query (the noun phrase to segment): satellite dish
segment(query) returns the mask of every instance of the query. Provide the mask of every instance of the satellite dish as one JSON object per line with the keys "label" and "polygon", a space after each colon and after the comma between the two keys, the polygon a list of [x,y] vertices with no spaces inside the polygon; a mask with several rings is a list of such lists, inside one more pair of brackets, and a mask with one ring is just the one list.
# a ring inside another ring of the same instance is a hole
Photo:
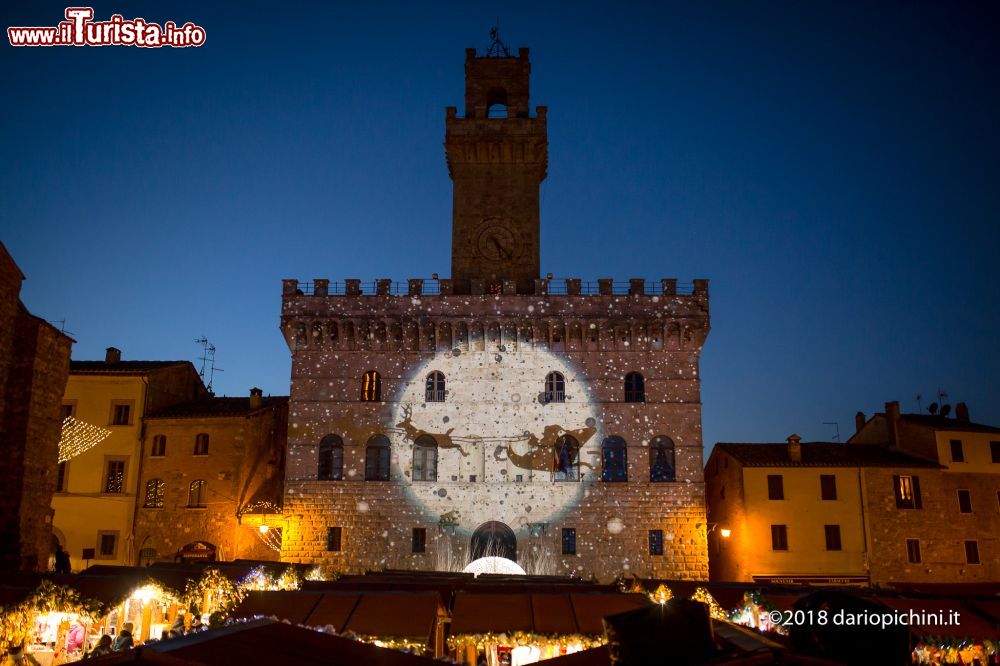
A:
{"label": "satellite dish", "polygon": [[950,413],[951,409],[951,405],[947,404],[946,404],[941,407],[940,412],[940,416],[945,417],[947,417]]}
{"label": "satellite dish", "polygon": [[934,415],[937,413],[938,409],[938,404],[937,402],[933,402],[928,406],[928,410],[930,414]]}

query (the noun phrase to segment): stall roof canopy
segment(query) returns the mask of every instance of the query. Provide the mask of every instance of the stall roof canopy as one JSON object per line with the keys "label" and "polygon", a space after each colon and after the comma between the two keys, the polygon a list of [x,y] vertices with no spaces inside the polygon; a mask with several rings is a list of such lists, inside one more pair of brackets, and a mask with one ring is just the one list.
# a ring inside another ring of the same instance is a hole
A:
{"label": "stall roof canopy", "polygon": [[353,632],[360,635],[384,638],[404,638],[425,642],[430,640],[438,617],[446,614],[437,592],[391,592],[313,591],[291,592],[251,592],[233,614],[237,617],[274,616],[279,619],[315,627],[332,626],[338,633]]}
{"label": "stall roof canopy", "polygon": [[651,603],[646,595],[627,593],[605,593],[535,594],[531,593],[497,594],[460,591],[456,593],[451,631],[454,635],[493,632],[528,631],[547,634],[578,634],[599,635],[604,633],[602,619],[608,616],[642,607]]}
{"label": "stall roof canopy", "polygon": [[383,648],[296,626],[267,620],[258,620],[151,644],[137,650],[100,657],[87,662],[96,666],[127,663],[174,664],[226,664],[282,666],[302,665],[353,666],[360,664],[375,666],[432,666],[441,663],[432,659]]}

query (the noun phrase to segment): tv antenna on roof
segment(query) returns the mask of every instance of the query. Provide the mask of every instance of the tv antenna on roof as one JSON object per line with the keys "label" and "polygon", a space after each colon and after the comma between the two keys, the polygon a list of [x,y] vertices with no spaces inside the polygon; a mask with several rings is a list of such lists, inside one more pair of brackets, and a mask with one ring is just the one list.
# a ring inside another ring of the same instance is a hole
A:
{"label": "tv antenna on roof", "polygon": [[225,370],[216,367],[215,362],[215,357],[216,347],[204,336],[195,340],[196,344],[202,345],[203,349],[202,356],[197,359],[201,361],[201,366],[199,371],[199,375],[204,382],[206,371],[206,365],[209,374],[206,388],[211,394],[215,371],[221,372]]}
{"label": "tv antenna on roof", "polygon": [[835,425],[835,433],[833,438],[833,442],[834,441],[839,443],[841,441],[840,437],[839,422],[823,422],[823,425]]}
{"label": "tv antenna on roof", "polygon": [[499,17],[497,17],[495,26],[490,29],[491,44],[486,54],[487,57],[510,57],[510,51],[504,42],[500,39],[499,32]]}

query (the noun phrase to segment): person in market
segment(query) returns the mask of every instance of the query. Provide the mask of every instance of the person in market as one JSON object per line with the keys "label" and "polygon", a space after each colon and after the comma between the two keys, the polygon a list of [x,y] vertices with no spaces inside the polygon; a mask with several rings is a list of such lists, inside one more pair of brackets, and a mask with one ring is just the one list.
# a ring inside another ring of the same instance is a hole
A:
{"label": "person in market", "polygon": [[184,614],[178,613],[169,631],[169,638],[175,638],[183,636],[186,632],[184,618]]}
{"label": "person in market", "polygon": [[67,640],[66,644],[68,653],[72,654],[82,651],[86,635],[86,628],[81,618],[77,617],[73,622],[67,634]]}
{"label": "person in market", "polygon": [[115,639],[112,647],[112,651],[117,651],[130,649],[134,646],[134,642],[132,633],[134,624],[130,622],[127,622],[123,624],[121,631]]}
{"label": "person in market", "polygon": [[9,651],[0,664],[0,666],[40,666],[39,662],[30,654],[24,650],[23,643],[19,645],[11,646]]}
{"label": "person in market", "polygon": [[71,566],[69,554],[61,545],[57,545],[54,556],[55,562],[55,574],[71,574]]}
{"label": "person in market", "polygon": [[102,635],[94,649],[85,655],[84,660],[109,654],[112,652],[112,639],[109,634]]}

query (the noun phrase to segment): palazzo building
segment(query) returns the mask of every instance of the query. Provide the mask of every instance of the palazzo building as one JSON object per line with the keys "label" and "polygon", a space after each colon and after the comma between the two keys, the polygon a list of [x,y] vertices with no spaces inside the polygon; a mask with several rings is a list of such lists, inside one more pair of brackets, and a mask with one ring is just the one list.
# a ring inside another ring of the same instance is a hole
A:
{"label": "palazzo building", "polygon": [[345,573],[377,568],[459,570],[482,555],[503,555],[531,573],[592,575],[604,580],[626,573],[665,578],[704,579],[708,576],[702,449],[699,356],[709,330],[708,286],[704,279],[682,286],[675,280],[555,279],[540,272],[539,188],[547,173],[547,107],[529,108],[530,65],[527,48],[514,55],[483,56],[466,49],[464,114],[449,106],[445,115],[445,154],[454,189],[451,278],[427,280],[284,280],[281,326],[292,356],[288,449],[283,508],[282,560],[322,564]]}

